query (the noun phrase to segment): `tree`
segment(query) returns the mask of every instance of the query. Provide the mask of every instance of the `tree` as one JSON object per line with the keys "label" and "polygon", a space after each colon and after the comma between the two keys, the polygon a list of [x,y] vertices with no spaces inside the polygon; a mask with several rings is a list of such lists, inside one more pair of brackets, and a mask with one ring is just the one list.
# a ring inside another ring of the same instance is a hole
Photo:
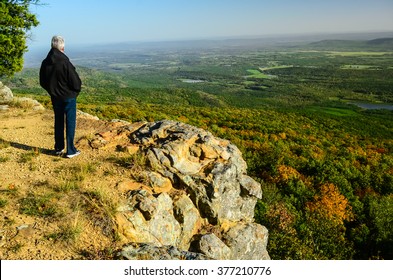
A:
{"label": "tree", "polygon": [[339,225],[343,225],[345,221],[349,221],[353,219],[352,207],[350,205],[349,201],[343,196],[335,185],[330,183],[325,183],[327,184],[322,185],[320,190],[321,194],[314,196],[314,201],[307,204],[306,208],[320,218],[326,218],[334,223]]}
{"label": "tree", "polygon": [[303,230],[302,236],[306,238],[307,243],[309,241],[314,250],[314,253],[318,259],[352,259],[354,252],[353,243],[346,238],[346,231],[345,222],[353,219],[352,207],[347,199],[340,192],[334,184],[326,183],[320,187],[320,194],[314,196],[314,201],[310,202],[306,204],[306,225]]}
{"label": "tree", "polygon": [[11,76],[15,73],[22,70],[23,66],[23,55],[27,50],[26,41],[28,37],[28,32],[32,27],[36,27],[39,23],[34,14],[30,13],[29,8],[30,4],[37,4],[40,0],[0,0],[0,72],[0,76]]}

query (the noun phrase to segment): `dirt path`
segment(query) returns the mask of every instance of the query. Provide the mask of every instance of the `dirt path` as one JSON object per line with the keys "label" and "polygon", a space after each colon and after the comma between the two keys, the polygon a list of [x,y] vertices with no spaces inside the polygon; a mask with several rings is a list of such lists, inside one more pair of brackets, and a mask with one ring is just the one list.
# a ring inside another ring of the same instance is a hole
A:
{"label": "dirt path", "polygon": [[[12,108],[7,111],[0,111],[0,259],[93,259],[108,258],[113,250],[119,245],[116,237],[114,221],[110,218],[122,195],[116,188],[117,184],[128,176],[127,169],[117,166],[113,158],[122,155],[113,151],[94,150],[85,145],[78,146],[82,154],[76,158],[70,159],[53,155],[53,112],[48,110],[39,112],[30,110]],[[96,132],[105,128],[107,123],[78,116],[76,139],[92,137]]]}

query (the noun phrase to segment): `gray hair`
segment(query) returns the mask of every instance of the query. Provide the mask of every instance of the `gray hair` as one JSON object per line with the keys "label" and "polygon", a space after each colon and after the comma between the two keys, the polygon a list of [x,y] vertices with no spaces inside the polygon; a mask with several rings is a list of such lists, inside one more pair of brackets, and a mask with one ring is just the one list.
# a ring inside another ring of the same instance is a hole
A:
{"label": "gray hair", "polygon": [[59,36],[55,35],[57,36],[53,36],[51,42],[51,47],[54,48],[59,49],[57,50],[63,51],[63,50],[65,46],[65,41],[63,37]]}

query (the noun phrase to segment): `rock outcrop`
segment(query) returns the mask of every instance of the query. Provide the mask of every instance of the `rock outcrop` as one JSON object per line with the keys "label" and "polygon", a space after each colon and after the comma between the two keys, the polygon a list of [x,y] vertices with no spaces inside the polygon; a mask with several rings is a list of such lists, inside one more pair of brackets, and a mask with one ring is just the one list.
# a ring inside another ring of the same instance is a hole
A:
{"label": "rock outcrop", "polygon": [[[246,165],[238,148],[226,140],[217,138],[207,131],[180,122],[168,121],[161,121],[152,123],[122,124],[121,126],[98,134],[89,143],[94,148],[114,148],[132,153],[137,157],[143,158],[147,165],[139,176],[145,179],[139,183],[127,178],[117,186],[128,193],[128,203],[119,208],[116,218],[118,232],[131,244],[117,255],[121,258],[147,258],[146,250],[142,252],[138,244],[144,244],[143,248],[159,252],[165,248],[176,248],[176,256],[180,255],[184,258],[200,258],[199,254],[208,259],[270,259],[266,249],[268,234],[267,228],[253,222],[254,210],[257,200],[262,197],[261,185],[246,174]],[[150,258],[157,259],[157,255]]]}

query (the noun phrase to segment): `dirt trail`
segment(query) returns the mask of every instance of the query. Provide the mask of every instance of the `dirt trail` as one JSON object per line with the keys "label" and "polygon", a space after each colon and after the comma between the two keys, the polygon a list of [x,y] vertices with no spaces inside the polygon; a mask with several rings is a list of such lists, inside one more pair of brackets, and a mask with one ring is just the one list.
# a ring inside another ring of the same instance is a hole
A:
{"label": "dirt trail", "polygon": [[[127,169],[117,166],[112,157],[121,156],[119,152],[92,149],[85,145],[76,146],[83,153],[79,156],[71,159],[53,155],[53,112],[49,110],[39,112],[17,108],[11,108],[7,111],[0,111],[0,259],[92,259],[107,258],[110,252],[118,245],[111,215],[111,210],[122,196],[116,189],[116,185],[128,176]],[[108,123],[78,116],[77,124],[76,139],[92,137],[97,131],[105,129]]]}

